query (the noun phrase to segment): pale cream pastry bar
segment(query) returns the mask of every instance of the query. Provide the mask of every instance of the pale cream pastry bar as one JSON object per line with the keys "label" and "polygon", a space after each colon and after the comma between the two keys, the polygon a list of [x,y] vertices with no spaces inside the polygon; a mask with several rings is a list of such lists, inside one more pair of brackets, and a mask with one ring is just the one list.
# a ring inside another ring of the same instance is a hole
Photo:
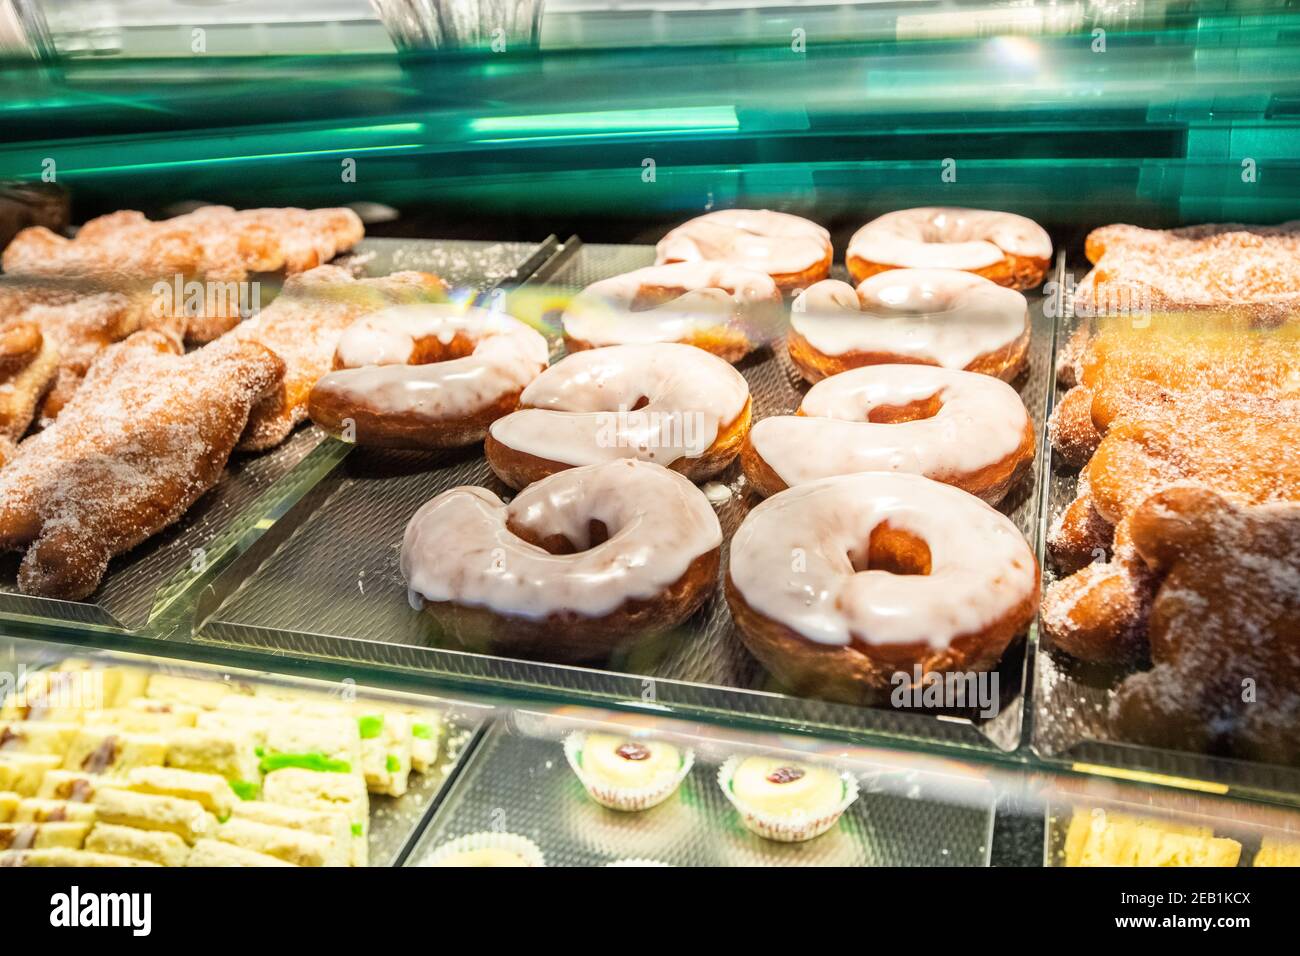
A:
{"label": "pale cream pastry bar", "polygon": [[217,709],[201,712],[196,719],[195,725],[197,729],[209,731],[218,731],[246,736],[255,750],[265,747],[268,722],[264,716]]}
{"label": "pale cream pastry bar", "polygon": [[140,695],[153,699],[185,704],[202,708],[215,708],[225,698],[234,694],[248,694],[249,688],[244,685],[213,679],[203,679],[158,673],[149,676],[146,690]]}
{"label": "pale cream pastry bar", "polygon": [[152,866],[158,865],[145,861],[76,849],[60,848],[51,848],[23,851],[12,851],[0,852],[0,867],[107,867]]}
{"label": "pale cream pastry bar", "polygon": [[139,829],[172,832],[190,844],[197,840],[211,835],[218,824],[215,817],[196,801],[142,793],[109,787],[98,789],[92,799],[99,821]]}
{"label": "pale cream pastry bar", "polygon": [[41,781],[36,795],[41,798],[77,802],[89,802],[98,788],[108,782],[109,778],[97,774],[59,769],[52,769],[45,773]]}
{"label": "pale cream pastry bar", "polygon": [[214,839],[202,839],[197,842],[190,853],[185,865],[189,867],[282,867],[295,865],[268,855]]}
{"label": "pale cream pastry bar", "polygon": [[64,756],[70,748],[80,729],[78,723],[59,721],[29,720],[0,722],[0,754],[16,752]]}
{"label": "pale cream pastry bar", "polygon": [[85,723],[114,727],[126,731],[159,734],[183,727],[193,727],[201,710],[196,707],[164,701],[158,701],[143,697],[130,700],[124,706],[88,714]]}
{"label": "pale cream pastry bar", "polygon": [[341,846],[329,838],[316,833],[256,822],[252,820],[235,817],[218,826],[212,835],[215,839],[274,857],[296,865],[309,867],[348,866],[351,848],[346,844]]}
{"label": "pale cream pastry bar", "polygon": [[427,711],[409,710],[408,714],[411,728],[411,755],[413,769],[421,773],[428,773],[437,761],[442,733],[442,717],[438,714]]}
{"label": "pale cream pastry bar", "polygon": [[142,860],[164,866],[184,866],[191,848],[182,837],[170,831],[140,829],[135,827],[101,822],[94,825],[85,840],[84,849],[90,851]]}
{"label": "pale cream pastry bar", "polygon": [[13,822],[26,823],[67,822],[95,822],[97,814],[93,806],[87,803],[68,800],[34,797],[22,798],[15,808],[11,818]]}
{"label": "pale cream pastry bar", "polygon": [[0,850],[10,850],[41,849],[54,847],[81,848],[92,825],[86,822],[58,822],[54,823],[10,823],[0,824]]}
{"label": "pale cream pastry bar", "polygon": [[255,793],[260,773],[258,745],[250,733],[233,729],[212,729],[197,727],[177,729],[168,736],[168,746],[165,764],[170,767],[223,776],[239,792]]}
{"label": "pale cream pastry bar", "polygon": [[172,797],[194,801],[221,820],[228,818],[239,801],[226,779],[219,775],[165,767],[139,767],[129,772],[125,779],[125,788],[140,793]]}
{"label": "pale cream pastry bar", "polygon": [[300,717],[284,716],[271,723],[266,736],[265,753],[261,762],[262,769],[267,772],[289,767],[293,767],[337,773],[359,773],[361,766],[361,736],[356,721],[345,716],[331,717]]}
{"label": "pale cream pastry bar", "polygon": [[348,818],[352,835],[350,858],[353,866],[366,866],[368,861],[369,798],[363,778],[351,774],[323,773],[292,767],[271,772],[264,778],[262,792],[264,801],[307,809],[343,812]]}
{"label": "pale cream pastry bar", "polygon": [[43,778],[48,772],[60,766],[63,759],[57,755],[14,753],[2,753],[0,757],[0,791],[12,791],[24,796],[35,796]]}
{"label": "pale cream pastry bar", "polygon": [[99,726],[82,726],[76,733],[63,761],[63,768],[99,774],[122,774],[137,766],[162,765],[167,753],[167,740],[162,735],[140,734]]}
{"label": "pale cream pastry bar", "polygon": [[352,835],[352,825],[348,816],[341,810],[321,810],[260,801],[240,801],[234,806],[232,816],[237,819],[245,819],[264,824],[311,832],[329,838],[350,857]]}
{"label": "pale cream pastry bar", "polygon": [[411,723],[407,715],[393,711],[373,710],[360,712],[357,721],[361,742],[361,766],[368,790],[398,798],[406,793],[412,765],[412,746]]}

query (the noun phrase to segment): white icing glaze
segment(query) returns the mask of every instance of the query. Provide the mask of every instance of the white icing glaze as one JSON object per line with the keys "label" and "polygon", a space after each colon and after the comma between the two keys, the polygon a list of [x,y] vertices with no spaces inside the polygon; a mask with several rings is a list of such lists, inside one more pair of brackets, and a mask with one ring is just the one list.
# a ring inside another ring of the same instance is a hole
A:
{"label": "white icing glaze", "polygon": [[[717,326],[735,327],[759,307],[780,301],[776,283],[766,274],[723,263],[705,262],[685,262],[647,267],[596,282],[574,297],[562,318],[566,335],[597,346],[683,341]],[[648,288],[682,291],[678,297],[651,308],[636,308],[640,297]]]}
{"label": "white icing glaze", "polygon": [[713,444],[721,428],[733,422],[742,412],[749,395],[746,379],[729,364],[707,352],[689,345],[661,343],[606,347],[571,354],[536,378],[521,394],[523,408],[494,422],[489,431],[495,440],[516,451],[569,465],[582,465],[617,459],[635,458],[667,466],[681,458],[699,457]]}
{"label": "white icing glaze", "polygon": [[[1035,592],[1036,566],[1030,547],[1010,519],[963,490],[918,476],[877,472],[828,478],[792,488],[764,501],[749,513],[731,541],[730,576],[735,589],[754,610],[785,625],[814,643],[844,646],[856,641],[874,645],[924,643],[939,651],[956,638],[985,628]],[[855,571],[850,555],[863,552],[873,529],[883,522],[922,538],[931,550],[930,575],[899,575],[880,570]]]}
{"label": "white icing glaze", "polygon": [[[548,347],[543,335],[511,316],[482,309],[440,304],[394,306],[368,315],[345,329],[337,347],[336,360],[345,367],[322,376],[316,387],[388,414],[415,414],[431,421],[452,421],[469,416],[522,389],[548,365]],[[419,339],[435,338],[445,346],[460,334],[475,344],[469,356],[429,364],[409,365]]]}
{"label": "white icing glaze", "polygon": [[[980,470],[1012,456],[1022,443],[1030,419],[1016,391],[1001,380],[986,375],[919,365],[875,365],[847,371],[819,382],[805,395],[800,415],[767,418],[754,425],[749,436],[755,450],[787,485],[793,486],[831,476],[873,471],[889,471],[919,474],[939,480]],[[882,406],[900,406],[927,400],[937,396],[942,405],[933,417],[898,423],[869,422],[869,412]]]}
{"label": "white icing glaze", "polygon": [[[630,599],[651,600],[681,578],[695,559],[721,545],[722,531],[711,505],[691,482],[676,472],[643,462],[625,460],[563,471],[530,485],[507,505],[485,488],[464,486],[445,491],[418,509],[405,530],[400,565],[415,604],[420,599],[486,608],[501,615],[538,619],[569,610],[590,618],[611,614]],[[580,550],[573,554],[553,555],[510,532],[508,525],[542,537],[561,534]],[[588,547],[591,522],[602,521],[610,535],[596,547]]]}
{"label": "white icing glaze", "polygon": [[791,326],[822,354],[837,355],[858,351],[890,353],[920,359],[946,368],[963,369],[982,356],[1008,346],[1023,335],[1029,324],[1027,299],[1022,294],[972,273],[946,269],[895,269],[872,276],[859,285],[856,292],[846,283],[831,279],[814,284],[794,302]]}
{"label": "white icing glaze", "polygon": [[774,211],[729,209],[712,212],[691,220],[667,233],[656,246],[657,262],[727,261],[772,275],[782,275],[802,272],[826,260],[832,249],[828,231],[804,218]]}
{"label": "white icing glaze", "polygon": [[985,268],[999,262],[1008,254],[1020,257],[1049,259],[1052,249],[1050,237],[1038,224],[1027,218],[1009,213],[951,207],[921,207],[888,213],[864,225],[852,237],[846,255],[877,264],[907,268],[947,268],[969,270]]}

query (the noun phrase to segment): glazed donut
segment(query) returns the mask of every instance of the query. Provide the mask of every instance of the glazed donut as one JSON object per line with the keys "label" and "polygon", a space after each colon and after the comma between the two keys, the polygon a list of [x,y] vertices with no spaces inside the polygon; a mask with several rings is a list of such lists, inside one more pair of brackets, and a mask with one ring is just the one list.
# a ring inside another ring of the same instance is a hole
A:
{"label": "glazed donut", "polygon": [[739,372],[717,357],[691,346],[664,343],[613,347],[579,352],[564,358],[533,381],[521,394],[521,409],[492,423],[485,444],[486,457],[495,474],[510,487],[520,488],[563,469],[617,459],[634,458],[667,466],[701,482],[723,470],[738,454],[750,424],[751,404],[747,382]]}
{"label": "glazed donut", "polygon": [[309,396],[308,409],[312,420],[330,433],[347,435],[349,421],[358,445],[411,449],[458,447],[482,440],[490,423],[516,408],[521,391],[548,365],[548,347],[544,336],[518,320],[500,313],[445,304],[411,304],[376,311],[347,327],[337,342],[333,371],[318,379]]}
{"label": "glazed donut", "polygon": [[1029,469],[1034,457],[1035,441],[1032,421],[1014,388],[994,378],[962,371],[903,365],[879,365],[856,369],[824,380],[807,392],[797,415],[771,417],[755,423],[742,449],[742,464],[751,487],[764,496],[826,477],[872,471],[916,473],[960,488],[996,506]]}
{"label": "glazed donut", "polygon": [[751,509],[732,539],[726,593],[733,617],[746,646],[773,675],[795,692],[851,703],[876,703],[888,697],[895,673],[906,672],[910,684],[917,666],[923,674],[993,669],[1012,639],[1026,629],[1038,610],[1039,574],[1034,552],[1009,518],[962,490],[913,474],[865,473],[824,479],[784,491]]}
{"label": "glazed donut", "polygon": [[711,212],[691,220],[667,233],[656,246],[657,263],[692,262],[725,262],[769,275],[783,292],[790,292],[829,277],[833,251],[829,233],[823,228],[801,217],[773,211],[728,209]]}
{"label": "glazed donut", "polygon": [[1023,295],[974,275],[954,270],[898,269],[867,279],[855,290],[847,284],[833,279],[813,285],[793,305],[788,345],[790,356],[805,378],[812,382],[860,366],[880,364],[922,364],[981,373],[1012,381],[1025,366],[1030,336],[1028,305]]}
{"label": "glazed donut", "polygon": [[1017,289],[1034,288],[1041,284],[1053,253],[1050,237],[1038,224],[1022,216],[1000,212],[950,207],[924,207],[890,212],[866,224],[853,235],[846,254],[847,269],[858,283],[885,270],[904,268],[950,268],[978,274],[1002,286]]}
{"label": "glazed donut", "polygon": [[486,488],[458,486],[422,505],[406,526],[400,561],[413,606],[428,612],[445,631],[469,648],[563,662],[583,662],[605,657],[633,638],[674,627],[697,609],[716,585],[722,536],[718,519],[704,494],[681,475],[655,464],[626,459],[566,470],[529,487],[507,505]]}
{"label": "glazed donut", "polygon": [[729,362],[736,362],[771,338],[779,325],[781,296],[774,282],[766,274],[722,263],[686,262],[643,268],[594,283],[575,296],[562,316],[567,351],[571,352],[614,345],[672,342],[692,345],[715,354]]}

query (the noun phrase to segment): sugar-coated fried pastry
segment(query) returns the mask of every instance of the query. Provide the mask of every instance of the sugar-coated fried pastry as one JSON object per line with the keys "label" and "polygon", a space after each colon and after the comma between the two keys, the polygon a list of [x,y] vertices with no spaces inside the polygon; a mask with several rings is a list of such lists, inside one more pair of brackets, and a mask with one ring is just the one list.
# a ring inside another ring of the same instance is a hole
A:
{"label": "sugar-coated fried pastry", "polygon": [[[1236,399],[1215,404],[1191,402],[1168,408],[1153,408],[1143,417],[1125,418],[1113,425],[1082,475],[1080,495],[1052,526],[1047,545],[1055,563],[1065,571],[1093,562],[1047,588],[1043,602],[1043,630],[1059,648],[1086,661],[1120,661],[1142,647],[1152,581],[1127,544],[1129,516],[1152,495],[1172,486],[1191,485],[1213,489],[1241,504],[1300,501],[1300,445],[1296,441],[1300,402]],[[1108,547],[1106,526],[1115,529],[1111,561],[1095,561],[1097,549]]]}
{"label": "sugar-coated fried pastry", "polygon": [[1211,310],[1229,312],[1260,326],[1278,324],[1300,309],[1300,220],[1273,226],[1230,224],[1206,224],[1164,231],[1117,224],[1095,230],[1087,237],[1086,253],[1095,268],[1078,284],[1076,307],[1082,314],[1131,314],[1135,312]]}
{"label": "sugar-coated fried pastry", "polygon": [[[282,272],[291,274],[309,270],[352,248],[365,234],[360,218],[347,208],[307,210],[290,208],[236,210],[222,206],[207,206],[171,219],[153,222],[137,211],[124,210],[94,219],[84,225],[73,240],[66,239],[40,226],[20,231],[3,254],[4,272],[20,275],[107,276],[120,283],[170,280],[176,276],[210,281],[243,282],[256,273]],[[226,304],[188,322],[187,336],[194,341],[210,341],[239,321],[240,315]]]}
{"label": "sugar-coated fried pastry", "polygon": [[1053,411],[1049,429],[1053,445],[1066,461],[1078,467],[1085,463],[1112,422],[1124,415],[1139,414],[1152,405],[1173,405],[1215,394],[1214,403],[1237,396],[1300,400],[1300,322],[1269,330],[1253,330],[1234,320],[1217,317],[1162,316],[1141,327],[1127,320],[1101,319],[1096,331],[1078,348],[1065,378],[1076,383]]}
{"label": "sugar-coated fried pastry", "polygon": [[10,442],[19,439],[29,427],[39,402],[53,382],[58,370],[58,351],[52,340],[43,335],[39,326],[29,321],[20,321],[0,326],[0,437]]}
{"label": "sugar-coated fried pastry", "polygon": [[38,419],[46,423],[54,418],[76,390],[95,356],[105,347],[143,329],[154,329],[168,337],[170,351],[180,352],[184,328],[184,317],[166,315],[150,309],[148,302],[140,293],[112,289],[99,282],[56,278],[0,278],[0,323],[29,323],[37,327],[57,355],[57,373],[40,403]]}
{"label": "sugar-coated fried pastry", "polygon": [[1152,745],[1217,753],[1240,758],[1292,764],[1300,762],[1300,503],[1286,502],[1243,507],[1214,492],[1197,488],[1170,488],[1146,500],[1129,519],[1135,551],[1160,582],[1151,605],[1149,636],[1153,669],[1125,679],[1110,708],[1112,723],[1123,739]]}
{"label": "sugar-coated fried pastry", "polygon": [[255,452],[278,446],[307,415],[307,399],[317,380],[332,369],[335,349],[343,330],[363,315],[391,305],[440,300],[446,291],[442,281],[429,273],[401,272],[377,279],[356,279],[339,267],[321,266],[287,280],[281,294],[256,317],[239,325],[231,334],[240,341],[259,343],[274,352],[284,361],[285,373],[281,385],[254,407],[239,448]]}
{"label": "sugar-coated fried pastry", "polygon": [[218,479],[255,403],[279,384],[285,366],[274,354],[252,342],[224,341],[184,356],[155,351],[160,334],[148,331],[107,349],[91,366],[85,381],[53,425],[21,444],[15,457],[0,472],[0,548],[26,551],[17,580],[23,593],[70,599],[84,598],[96,589],[110,558],[130,549],[177,520]]}

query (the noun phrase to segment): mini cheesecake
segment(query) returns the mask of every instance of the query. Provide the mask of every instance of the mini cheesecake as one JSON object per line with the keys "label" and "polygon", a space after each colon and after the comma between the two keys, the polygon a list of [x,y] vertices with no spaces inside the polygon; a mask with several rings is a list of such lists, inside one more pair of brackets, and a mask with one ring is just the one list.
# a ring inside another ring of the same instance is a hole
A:
{"label": "mini cheesecake", "polygon": [[846,808],[857,798],[857,782],[850,776],[813,763],[766,756],[752,756],[744,758],[732,757],[721,767],[718,779],[723,792],[740,813],[743,824],[759,836],[779,842],[800,842],[818,836],[833,827]]}
{"label": "mini cheesecake", "polygon": [[599,733],[576,732],[565,739],[565,753],[571,767],[592,799],[604,806],[621,811],[645,810],[663,802],[675,792],[690,770],[694,757],[690,750],[682,751],[666,742]]}
{"label": "mini cheesecake", "polygon": [[432,852],[423,865],[433,867],[541,867],[545,865],[542,853],[535,843],[524,837],[507,833],[481,832],[466,835],[442,845]]}

